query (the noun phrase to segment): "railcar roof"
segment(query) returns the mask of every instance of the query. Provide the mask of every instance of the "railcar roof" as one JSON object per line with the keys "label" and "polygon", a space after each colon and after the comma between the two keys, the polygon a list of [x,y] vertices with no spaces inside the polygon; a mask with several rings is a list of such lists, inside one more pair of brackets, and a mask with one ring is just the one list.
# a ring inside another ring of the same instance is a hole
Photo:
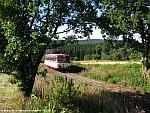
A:
{"label": "railcar roof", "polygon": [[63,54],[47,54],[44,56],[69,56],[71,55]]}

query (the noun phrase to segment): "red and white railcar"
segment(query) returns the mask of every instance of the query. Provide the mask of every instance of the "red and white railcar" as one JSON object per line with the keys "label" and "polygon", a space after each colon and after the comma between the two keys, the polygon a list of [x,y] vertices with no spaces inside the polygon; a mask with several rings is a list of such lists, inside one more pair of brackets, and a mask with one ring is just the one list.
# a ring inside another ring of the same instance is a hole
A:
{"label": "red and white railcar", "polygon": [[71,64],[70,61],[70,55],[64,54],[46,54],[45,57],[44,64],[49,67],[57,70],[65,70],[68,69],[66,70],[70,69]]}

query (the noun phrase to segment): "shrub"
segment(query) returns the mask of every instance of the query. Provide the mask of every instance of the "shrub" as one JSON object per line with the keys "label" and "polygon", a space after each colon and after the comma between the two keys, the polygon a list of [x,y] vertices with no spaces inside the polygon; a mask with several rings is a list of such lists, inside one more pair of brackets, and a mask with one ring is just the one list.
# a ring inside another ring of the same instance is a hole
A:
{"label": "shrub", "polygon": [[92,54],[91,56],[92,60],[100,60],[100,55],[96,54]]}
{"label": "shrub", "polygon": [[75,87],[75,85],[72,80],[58,76],[57,77],[55,76],[49,83],[50,86],[51,84],[51,88],[47,91],[42,91],[48,89],[42,88],[41,88],[34,90],[34,91],[30,98],[26,99],[25,103],[24,104],[22,109],[36,110],[40,110],[40,112],[55,113],[62,112],[69,113],[73,111],[77,111],[77,109],[74,105],[74,103],[77,97],[79,92],[78,91],[78,87]]}
{"label": "shrub", "polygon": [[[96,89],[88,87],[87,87],[86,83],[78,85],[76,84],[71,80],[65,77],[63,77],[58,73],[53,72],[54,76],[51,80],[48,85],[50,85],[49,89],[46,88],[41,85],[41,88],[36,89],[33,93],[30,98],[28,98],[24,101],[22,101],[22,108],[19,109],[29,110],[35,110],[39,113],[80,113],[109,113],[125,113],[127,112],[136,113],[138,108],[140,112],[143,108],[146,112],[150,110],[149,107],[150,101],[145,99],[146,98],[141,98],[141,94],[139,99],[138,96],[134,96],[133,93],[122,92],[120,93],[107,91],[107,90]],[[118,76],[117,74],[116,77]]]}
{"label": "shrub", "polygon": [[141,67],[141,65],[137,64],[125,64],[103,65],[93,64],[89,64],[91,65],[82,65],[82,67],[86,67],[88,71],[80,73],[80,75],[95,79],[105,81],[107,81],[114,84],[118,84],[127,87],[131,87],[137,90],[148,92],[150,91],[150,83],[148,77],[143,77]]}
{"label": "shrub", "polygon": [[75,58],[72,60],[77,61],[80,59],[78,57],[73,57]]}
{"label": "shrub", "polygon": [[84,58],[84,60],[91,60],[91,55],[85,55]]}

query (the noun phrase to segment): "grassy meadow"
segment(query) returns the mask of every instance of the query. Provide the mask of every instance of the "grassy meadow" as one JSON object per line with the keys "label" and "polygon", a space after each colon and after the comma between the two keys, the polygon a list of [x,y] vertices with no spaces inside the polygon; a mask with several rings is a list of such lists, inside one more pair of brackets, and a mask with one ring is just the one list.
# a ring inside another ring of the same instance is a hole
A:
{"label": "grassy meadow", "polygon": [[[22,93],[20,93],[18,88],[16,84],[11,84],[10,82],[11,76],[4,74],[0,73],[0,110],[11,110],[14,108],[16,109],[20,109],[20,103],[18,99],[19,96],[20,98],[21,94]],[[1,111],[0,111],[0,113],[3,112]]]}
{"label": "grassy meadow", "polygon": [[145,78],[142,76],[141,65],[137,64],[121,64],[107,65],[95,64],[83,65],[79,63],[73,63],[74,66],[79,67],[83,67],[83,69],[77,74],[102,81],[105,81],[127,87],[131,87],[136,89],[139,91],[134,93],[132,92],[111,92],[107,90],[99,89],[94,89],[87,87],[86,83],[76,83],[70,79],[64,77],[59,73],[52,70],[48,70],[45,77],[45,70],[42,66],[39,70],[39,74],[36,78],[33,92],[30,98],[24,98],[19,90],[16,85],[9,84],[10,76],[5,74],[1,74],[0,79],[0,98],[2,98],[0,101],[0,110],[25,110],[22,112],[31,112],[36,113],[34,112],[43,113],[138,113],[143,110],[147,113],[150,111],[149,104],[150,106],[150,82],[148,77]]}
{"label": "grassy meadow", "polygon": [[85,72],[84,70],[80,73],[78,73],[82,76],[85,76],[90,78],[95,79],[102,81],[110,82],[111,83],[120,85],[126,87],[131,87],[142,92],[146,92],[150,93],[150,76],[146,77],[145,78],[142,74],[142,68],[140,64],[135,63],[117,64],[91,64],[83,65],[78,63],[74,65],[80,65],[80,67],[82,67],[86,68]]}

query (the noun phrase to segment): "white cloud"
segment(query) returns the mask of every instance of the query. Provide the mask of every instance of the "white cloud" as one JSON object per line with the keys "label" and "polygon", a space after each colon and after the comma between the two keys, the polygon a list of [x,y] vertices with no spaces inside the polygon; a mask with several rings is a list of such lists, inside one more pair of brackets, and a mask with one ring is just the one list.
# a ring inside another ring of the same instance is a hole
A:
{"label": "white cloud", "polygon": [[101,29],[100,31],[100,29],[97,29],[93,30],[92,36],[91,34],[90,37],[92,39],[102,39]]}
{"label": "white cloud", "polygon": [[[102,39],[102,37],[101,30],[99,29],[93,29],[93,32],[91,36],[90,34],[90,38],[93,39]],[[60,38],[65,37],[70,35],[74,35],[73,31],[71,30],[70,32],[64,33],[59,34]],[[62,26],[64,27],[60,27],[58,30],[58,32],[61,32],[67,28],[67,26]],[[75,34],[79,36],[81,35],[79,34]],[[86,39],[88,37],[83,38]]]}

